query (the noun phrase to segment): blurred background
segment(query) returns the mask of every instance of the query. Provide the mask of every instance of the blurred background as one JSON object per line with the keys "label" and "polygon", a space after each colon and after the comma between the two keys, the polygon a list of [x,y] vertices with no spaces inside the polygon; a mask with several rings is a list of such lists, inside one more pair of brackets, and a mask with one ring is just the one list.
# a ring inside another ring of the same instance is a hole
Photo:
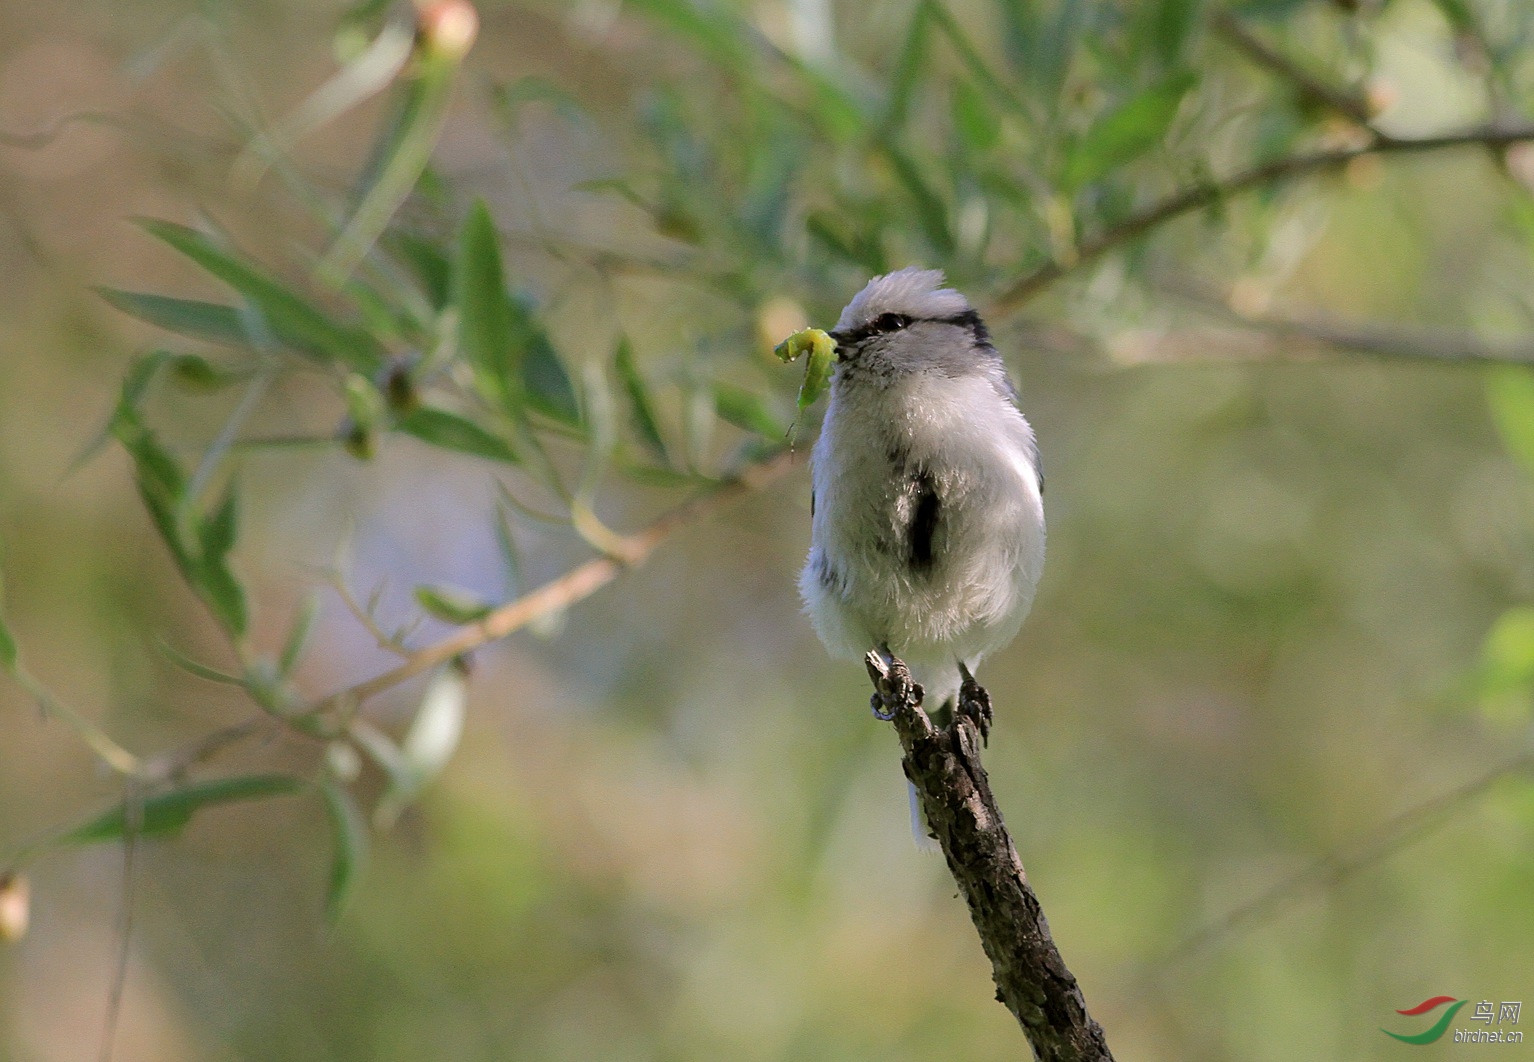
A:
{"label": "blurred background", "polygon": [[[986,311],[1042,443],[1050,537],[1045,583],[1021,637],[981,672],[998,706],[986,767],[1057,940],[1121,1059],[1394,1058],[1400,1010],[1433,995],[1498,1002],[1534,996],[1534,796],[1528,769],[1534,585],[1534,377],[1480,360],[1528,357],[1534,234],[1527,154],[1476,147],[1378,154],[1224,198],[1078,266],[1072,247],[1170,194],[1271,158],[1521,120],[1534,102],[1528,14],[1515,0],[1196,3],[587,0],[480,4],[478,32],[410,199],[387,204],[393,232],[449,258],[475,199],[494,217],[506,276],[565,368],[581,412],[549,462],[571,484],[624,376],[611,359],[621,335],[653,396],[657,461],[608,461],[594,497],[603,522],[625,532],[782,440],[800,373],[771,359],[770,345],[808,322],[825,326],[873,271],[938,264]],[[30,931],[0,948],[0,1061],[100,1058],[119,959],[127,970],[112,1058],[127,1060],[1010,1059],[1027,1055],[941,860],[914,850],[894,734],[870,717],[861,666],[827,660],[800,611],[794,582],[808,542],[807,454],[819,408],[802,417],[789,474],[676,536],[605,590],[474,655],[461,742],[413,803],[376,829],[337,916],[324,912],[337,831],[312,792],[206,808],[175,838],[110,843],[28,845],[122,800],[124,787],[73,731],[0,676],[0,857],[22,866],[31,890]],[[236,672],[242,665],[155,533],[121,446],[92,449],[137,355],[212,349],[117,311],[93,286],[224,301],[229,288],[131,222],[142,215],[216,231],[328,307],[339,304],[310,278],[358,190],[412,70],[398,65],[259,170],[244,153],[409,13],[378,5],[79,0],[62,6],[0,4],[0,536],[7,622],[32,676],[139,756],[170,750],[257,713],[245,691],[187,673],[176,653]],[[483,460],[385,426],[359,447],[356,375],[302,366],[275,376],[238,424],[241,436],[293,443],[232,448],[218,470],[242,501],[233,564],[249,600],[248,652],[273,658],[316,587],[317,621],[292,686],[316,699],[395,662],[326,582],[334,576],[390,631],[421,615],[413,587],[438,583],[498,603],[594,555],[533,466]],[[283,730],[199,764],[199,779],[275,771],[342,782],[353,810],[370,817],[391,778],[375,762]],[[188,468],[233,420],[240,391],[199,389],[193,373],[145,398],[144,415]],[[379,732],[404,734],[425,696],[419,678],[368,703]],[[1066,275],[1025,302],[1007,295],[1016,279],[1054,261]],[[413,338],[361,303],[356,315],[394,353]],[[417,647],[450,632],[439,611],[406,636]]]}

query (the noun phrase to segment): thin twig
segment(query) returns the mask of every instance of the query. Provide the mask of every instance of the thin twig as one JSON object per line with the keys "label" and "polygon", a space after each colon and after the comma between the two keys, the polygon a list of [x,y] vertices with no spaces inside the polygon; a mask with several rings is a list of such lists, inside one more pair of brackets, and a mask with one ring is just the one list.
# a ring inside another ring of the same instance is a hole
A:
{"label": "thin twig", "polygon": [[203,455],[184,492],[184,505],[193,504],[200,496],[222,460],[230,451],[237,439],[238,433],[259,404],[272,384],[273,376],[270,372],[263,372],[252,379],[243,395],[219,432]]}
{"label": "thin twig", "polygon": [[1210,292],[1186,283],[1162,283],[1157,287],[1188,301],[1200,309],[1243,328],[1286,340],[1299,340],[1308,347],[1335,352],[1362,353],[1383,358],[1470,363],[1534,363],[1534,339],[1523,337],[1484,337],[1465,330],[1376,322],[1339,320],[1320,315],[1260,314],[1241,312]]}
{"label": "thin twig", "polygon": [[1534,750],[1526,750],[1455,788],[1397,814],[1351,852],[1333,852],[1263,892],[1187,938],[1155,966],[1158,972],[1201,954],[1236,933],[1271,917],[1298,893],[1313,886],[1335,886],[1364,869],[1394,853],[1440,824],[1445,814],[1483,794],[1505,776],[1534,767]]}
{"label": "thin twig", "polygon": [[1017,1020],[1041,1062],[1112,1062],[1102,1028],[1089,1015],[1082,992],[1055,945],[1038,899],[1031,887],[980,763],[980,749],[989,716],[989,697],[969,679],[961,690],[960,707],[947,727],[937,728],[921,706],[922,692],[903,662],[881,651],[870,652],[865,660],[874,688],[874,708],[878,717],[892,719],[904,752],[903,769],[919,795],[928,822],[941,847],[992,965],[998,998]]}
{"label": "thin twig", "polygon": [[1371,156],[1417,154],[1465,146],[1480,146],[1496,149],[1534,140],[1534,124],[1502,127],[1487,126],[1433,137],[1383,139],[1377,134],[1364,144],[1286,156],[1244,169],[1225,178],[1189,187],[1168,196],[1077,245],[1068,257],[1055,259],[1024,275],[991,300],[988,316],[1000,317],[1012,312],[1059,279],[1176,218],[1212,206],[1232,196],[1266,185],[1339,169],[1356,159]]}
{"label": "thin twig", "polygon": [[411,655],[411,649],[403,643],[403,632],[390,634],[379,625],[374,615],[374,608],[378,595],[376,591],[369,601],[369,605],[365,607],[357,600],[346,584],[343,573],[333,569],[325,572],[328,581],[354,619],[374,638],[378,648],[408,659]]}
{"label": "thin twig", "polygon": [[281,721],[269,715],[259,715],[214,731],[178,748],[156,756],[145,762],[140,773],[143,779],[151,785],[180,778],[193,767],[206,761],[231,746],[264,732],[275,732],[283,725]]}
{"label": "thin twig", "polygon": [[143,793],[138,785],[130,783],[125,794],[124,804],[122,909],[119,926],[119,946],[110,987],[99,1062],[111,1062],[124,999],[131,954],[134,898],[136,888],[138,839],[143,823]]}
{"label": "thin twig", "polygon": [[13,677],[37,703],[44,716],[59,719],[72,729],[99,760],[112,770],[126,777],[133,777],[140,769],[139,759],[107,734],[104,730],[55,697],[32,675],[18,665],[12,670]]}
{"label": "thin twig", "polygon": [[[69,722],[104,762],[125,777],[131,790],[173,780],[229,747],[251,737],[288,730],[302,738],[328,740],[366,725],[350,718],[351,712],[372,696],[516,630],[541,617],[586,598],[630,567],[642,562],[671,535],[776,480],[795,465],[794,453],[783,451],[751,465],[709,491],[668,512],[637,533],[619,538],[618,556],[597,557],[548,584],[493,611],[481,621],[433,645],[417,650],[395,669],[324,698],[303,711],[256,716],[222,728],[182,746],[142,760],[118,746],[98,728],[55,701],[23,671],[17,675],[45,709]],[[14,868],[48,847],[68,830],[53,830],[13,850],[4,867]],[[318,717],[333,711],[341,713],[339,729],[316,723]]]}
{"label": "thin twig", "polygon": [[1372,116],[1364,99],[1325,83],[1256,37],[1231,12],[1222,10],[1210,17],[1213,29],[1256,65],[1292,84],[1305,98],[1325,106],[1361,126],[1371,128]]}
{"label": "thin twig", "polygon": [[793,466],[793,454],[783,451],[768,460],[749,466],[733,479],[661,516],[642,531],[621,538],[622,550],[590,560],[549,583],[488,613],[484,618],[450,636],[413,652],[403,663],[389,671],[335,693],[313,704],[305,714],[316,715],[335,710],[347,710],[386,690],[486,644],[501,639],[542,616],[571,606],[609,583],[628,568],[641,563],[672,534],[780,477]]}
{"label": "thin twig", "polygon": [[29,150],[40,150],[49,147],[64,133],[77,124],[83,124],[104,127],[117,132],[128,132],[132,128],[122,115],[108,112],[79,111],[54,117],[45,126],[29,132],[22,132],[0,129],[0,146]]}

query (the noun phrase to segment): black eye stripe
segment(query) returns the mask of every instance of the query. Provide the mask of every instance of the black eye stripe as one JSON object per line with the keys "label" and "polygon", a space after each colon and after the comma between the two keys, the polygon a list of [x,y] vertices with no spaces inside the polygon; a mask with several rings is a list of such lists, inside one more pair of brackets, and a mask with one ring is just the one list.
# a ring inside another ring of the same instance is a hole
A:
{"label": "black eye stripe", "polygon": [[976,310],[970,308],[960,313],[944,317],[932,317],[912,318],[902,314],[887,313],[855,329],[845,332],[833,333],[833,337],[842,345],[856,344],[874,336],[894,332],[914,324],[927,322],[953,325],[969,329],[981,343],[989,340],[989,332]]}

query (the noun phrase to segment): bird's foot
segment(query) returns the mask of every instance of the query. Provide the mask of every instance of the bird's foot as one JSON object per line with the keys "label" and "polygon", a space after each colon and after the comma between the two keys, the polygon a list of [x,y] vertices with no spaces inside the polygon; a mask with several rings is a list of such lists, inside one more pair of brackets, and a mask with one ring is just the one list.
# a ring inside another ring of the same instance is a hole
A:
{"label": "bird's foot", "polygon": [[891,721],[895,716],[895,710],[891,708],[886,708],[884,698],[878,693],[871,694],[870,703],[872,713],[876,719],[883,721]]}
{"label": "bird's foot", "polygon": [[876,689],[870,700],[872,714],[883,722],[893,720],[900,704],[909,702],[919,706],[923,696],[922,686],[914,681],[906,665],[890,651],[887,645],[882,645],[865,655],[865,664]]}
{"label": "bird's foot", "polygon": [[975,724],[982,738],[982,744],[988,748],[988,739],[993,717],[991,699],[987,691],[979,684],[966,666],[960,661],[959,668],[962,679],[958,700],[958,713],[971,719]]}

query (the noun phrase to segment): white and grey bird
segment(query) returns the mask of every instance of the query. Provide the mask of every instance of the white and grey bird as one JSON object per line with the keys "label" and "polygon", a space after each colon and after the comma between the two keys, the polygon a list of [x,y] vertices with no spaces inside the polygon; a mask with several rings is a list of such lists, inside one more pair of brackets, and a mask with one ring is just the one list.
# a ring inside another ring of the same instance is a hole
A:
{"label": "white and grey bird", "polygon": [[884,646],[911,666],[914,677],[925,686],[928,710],[942,708],[960,689],[961,673],[1013,639],[1031,607],[1044,561],[1043,480],[1034,433],[1018,406],[1019,397],[977,311],[935,271],[909,268],[874,278],[848,303],[832,333],[839,354],[822,431],[812,453],[812,542],[799,585],[814,628],[833,656],[855,657]]}

